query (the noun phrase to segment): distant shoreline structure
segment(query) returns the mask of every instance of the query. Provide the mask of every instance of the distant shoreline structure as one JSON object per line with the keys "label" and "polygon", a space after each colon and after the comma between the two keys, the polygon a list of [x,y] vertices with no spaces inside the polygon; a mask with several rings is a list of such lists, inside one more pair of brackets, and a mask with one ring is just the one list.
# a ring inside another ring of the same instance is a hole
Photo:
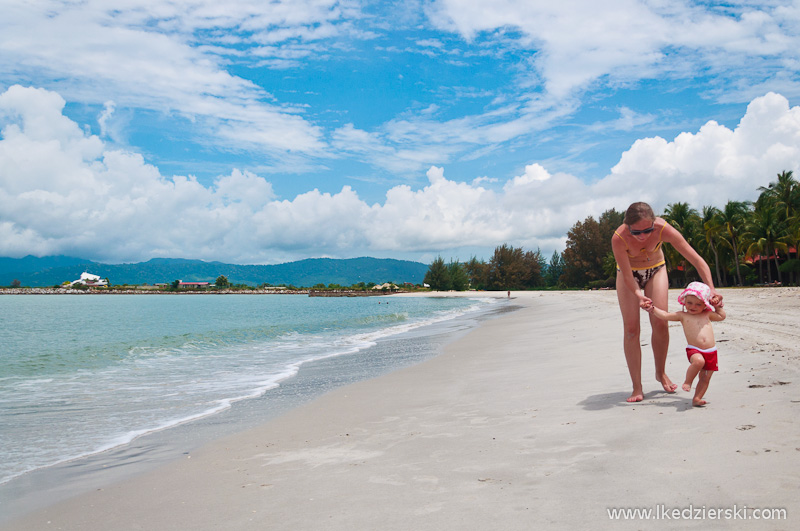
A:
{"label": "distant shoreline structure", "polygon": [[308,294],[310,290],[267,290],[259,289],[237,290],[156,290],[134,289],[122,289],[98,290],[88,289],[84,290],[76,289],[48,288],[0,288],[0,295],[209,295],[232,294],[258,294],[279,295]]}
{"label": "distant shoreline structure", "polygon": [[303,289],[292,290],[264,289],[254,289],[236,290],[232,289],[210,290],[156,290],[134,289],[104,289],[100,290],[88,289],[84,290],[64,288],[0,288],[0,295],[234,295],[238,294],[247,295],[306,295],[310,297],[358,297],[381,296],[407,292],[405,290],[385,291],[336,290],[330,291]]}

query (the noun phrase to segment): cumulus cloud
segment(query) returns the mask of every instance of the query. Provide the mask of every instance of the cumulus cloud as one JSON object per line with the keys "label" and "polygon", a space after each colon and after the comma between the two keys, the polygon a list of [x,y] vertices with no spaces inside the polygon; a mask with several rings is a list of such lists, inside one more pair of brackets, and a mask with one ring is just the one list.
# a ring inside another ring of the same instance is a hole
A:
{"label": "cumulus cloud", "polygon": [[603,185],[620,185],[629,180],[653,184],[653,191],[647,195],[661,206],[669,202],[685,201],[695,205],[722,205],[728,200],[754,199],[757,186],[767,185],[782,170],[797,171],[800,161],[800,107],[790,107],[786,98],[773,92],[752,101],[737,127],[732,130],[713,121],[708,122],[695,133],[684,132],[671,141],[657,137],[638,140],[622,157]]}
{"label": "cumulus cloud", "polygon": [[270,263],[313,256],[343,257],[397,252],[427,255],[462,248],[488,248],[504,243],[550,251],[561,248],[567,231],[575,222],[612,208],[623,209],[632,201],[645,200],[661,211],[668,203],[684,201],[697,208],[756,198],[758,186],[767,185],[782,170],[800,170],[800,107],[790,107],[783,96],[771,93],[752,101],[737,127],[731,130],[714,122],[670,140],[655,137],[637,140],[606,177],[590,183],[568,173],[553,173],[534,161],[517,176],[499,183],[488,177],[464,183],[446,175],[445,167],[430,167],[426,185],[416,189],[404,184],[389,189],[383,202],[369,205],[349,186],[334,194],[312,190],[290,199],[279,199],[268,181],[252,172],[233,170],[206,187],[191,176],[165,176],[136,152],[114,149],[63,115],[64,99],[52,91],[14,86],[0,96],[0,256],[66,254],[113,262],[146,260],[152,257],[184,257],[244,263]]}

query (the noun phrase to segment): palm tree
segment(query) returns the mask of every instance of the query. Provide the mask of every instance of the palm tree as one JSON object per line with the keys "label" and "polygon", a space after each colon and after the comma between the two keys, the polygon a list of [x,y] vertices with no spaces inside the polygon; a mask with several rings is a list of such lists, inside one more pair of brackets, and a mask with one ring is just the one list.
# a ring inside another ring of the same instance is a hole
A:
{"label": "palm tree", "polygon": [[720,210],[712,206],[704,206],[702,210],[702,220],[703,233],[705,237],[705,242],[713,255],[716,275],[717,279],[717,286],[723,286],[720,269],[720,263],[718,247],[723,227],[719,220]]}
{"label": "palm tree", "polygon": [[[797,258],[798,254],[797,250],[800,245],[800,215],[796,215],[789,220],[789,227],[784,241],[790,246],[790,258],[784,265],[788,270],[790,277],[790,283],[797,284],[797,274],[800,273],[800,259]],[[795,259],[791,259],[791,248],[795,248]]]}
{"label": "palm tree", "polygon": [[[754,210],[747,225],[747,231],[744,237],[749,243],[747,250],[747,256],[760,255],[759,266],[759,273],[760,281],[763,282],[763,276],[761,265],[765,257],[768,261],[767,268],[768,282],[772,283],[771,268],[769,260],[775,255],[775,251],[786,251],[788,246],[782,241],[785,237],[782,224],[779,219],[778,209],[762,194],[756,202]],[[782,274],[778,268],[778,280],[782,283]]]}
{"label": "palm tree", "polygon": [[728,201],[718,215],[718,222],[722,225],[721,241],[732,249],[737,282],[738,285],[743,285],[740,264],[740,240],[745,230],[745,221],[750,210],[749,203],[738,201]]}
{"label": "palm tree", "polygon": [[794,179],[792,171],[784,171],[777,175],[778,180],[770,183],[768,187],[760,187],[757,189],[763,193],[761,195],[767,197],[779,210],[780,220],[785,221],[795,215],[800,208],[800,184]]}
{"label": "palm tree", "polygon": [[[693,247],[696,245],[696,236],[699,223],[699,217],[696,210],[689,207],[688,203],[675,203],[667,205],[664,212],[663,218],[671,225],[678,230]],[[688,280],[688,270],[689,264],[672,246],[668,246],[664,251],[669,264],[673,264],[676,266],[682,266],[684,271],[684,285]]]}
{"label": "palm tree", "polygon": [[[777,211],[777,221],[780,227],[781,233],[778,237],[778,241],[786,245],[780,246],[779,251],[785,248],[787,259],[791,259],[791,244],[794,243],[794,250],[797,255],[796,239],[792,237],[792,231],[790,230],[795,223],[800,209],[800,186],[794,178],[792,171],[783,171],[777,175],[777,181],[771,182],[768,187],[759,187],[760,193],[759,201],[764,201]],[[782,271],[778,270],[779,278]]]}

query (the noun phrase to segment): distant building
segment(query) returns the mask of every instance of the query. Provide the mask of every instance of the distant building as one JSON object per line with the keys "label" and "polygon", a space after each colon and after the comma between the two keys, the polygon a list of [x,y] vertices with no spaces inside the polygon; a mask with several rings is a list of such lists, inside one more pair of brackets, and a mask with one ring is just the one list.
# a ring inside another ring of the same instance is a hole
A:
{"label": "distant building", "polygon": [[384,289],[391,290],[397,290],[398,288],[397,286],[391,283],[386,283],[384,284],[376,285],[371,289],[376,290],[380,290]]}
{"label": "distant building", "polygon": [[69,283],[69,287],[73,287],[77,284],[82,284],[91,287],[101,287],[109,285],[106,279],[101,279],[100,276],[91,274],[87,272],[83,272],[78,280],[73,281]]}
{"label": "distant building", "polygon": [[178,288],[189,289],[206,288],[210,286],[210,282],[188,282],[180,281]]}

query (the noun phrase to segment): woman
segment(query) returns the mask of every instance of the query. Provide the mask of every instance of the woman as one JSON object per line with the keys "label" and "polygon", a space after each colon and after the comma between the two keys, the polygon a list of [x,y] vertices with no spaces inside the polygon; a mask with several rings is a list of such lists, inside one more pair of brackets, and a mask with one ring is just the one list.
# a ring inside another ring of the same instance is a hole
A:
{"label": "woman", "polygon": [[[715,305],[723,299],[715,290],[709,266],[677,230],[661,218],[657,218],[648,204],[640,202],[632,204],[627,210],[622,224],[612,236],[612,248],[617,264],[616,290],[623,319],[624,333],[624,351],[633,387],[633,391],[627,402],[640,402],[644,398],[641,376],[640,310],[651,304],[668,311],[668,280],[662,243],[669,243],[696,268],[703,282],[711,288],[712,300]],[[651,342],[656,366],[656,378],[667,392],[672,393],[678,387],[666,375],[665,368],[669,342],[668,322],[654,318],[651,314],[650,319],[652,331]]]}

